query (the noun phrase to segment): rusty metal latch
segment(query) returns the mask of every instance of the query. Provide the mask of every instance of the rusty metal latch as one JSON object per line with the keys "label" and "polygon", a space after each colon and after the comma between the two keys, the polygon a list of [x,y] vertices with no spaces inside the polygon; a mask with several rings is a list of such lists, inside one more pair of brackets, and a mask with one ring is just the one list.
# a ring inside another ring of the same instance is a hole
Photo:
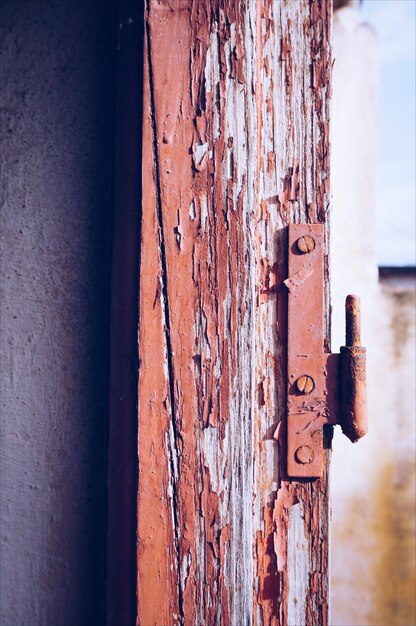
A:
{"label": "rusty metal latch", "polygon": [[288,334],[287,465],[288,476],[294,478],[317,478],[322,476],[324,463],[324,443],[323,426],[327,424],[341,424],[343,433],[354,442],[367,433],[366,372],[366,349],[360,345],[360,302],[358,296],[348,295],[346,301],[346,346],[341,347],[340,354],[333,354],[325,351],[324,340],[324,228],[322,224],[289,225],[288,258],[288,277],[284,282],[288,290]]}

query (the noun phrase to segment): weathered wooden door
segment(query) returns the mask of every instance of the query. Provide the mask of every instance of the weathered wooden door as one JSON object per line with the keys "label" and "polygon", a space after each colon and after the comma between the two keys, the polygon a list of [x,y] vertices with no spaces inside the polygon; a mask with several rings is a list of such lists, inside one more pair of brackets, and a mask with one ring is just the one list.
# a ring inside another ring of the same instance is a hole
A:
{"label": "weathered wooden door", "polygon": [[326,468],[322,479],[287,480],[284,436],[287,387],[286,354],[287,296],[283,281],[287,276],[287,226],[292,223],[327,223],[329,204],[329,112],[331,61],[330,38],[331,0],[147,0],[144,18],[142,164],[142,207],[140,223],[138,358],[137,625],[324,625],[328,623],[328,489]]}

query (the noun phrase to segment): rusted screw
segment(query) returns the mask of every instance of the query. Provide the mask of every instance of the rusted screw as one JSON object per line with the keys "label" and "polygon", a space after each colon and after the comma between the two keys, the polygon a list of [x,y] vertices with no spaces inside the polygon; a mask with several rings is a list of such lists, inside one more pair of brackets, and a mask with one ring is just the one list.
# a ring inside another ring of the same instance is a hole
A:
{"label": "rusted screw", "polygon": [[302,464],[308,464],[312,462],[314,458],[314,453],[312,449],[308,446],[305,445],[298,448],[295,453],[295,457],[296,461]]}
{"label": "rusted screw", "polygon": [[296,384],[297,388],[299,392],[306,395],[311,393],[313,390],[315,385],[313,380],[310,376],[306,375],[304,375],[297,379]]}
{"label": "rusted screw", "polygon": [[315,243],[314,239],[310,236],[306,235],[301,237],[297,240],[297,247],[299,251],[303,254],[306,254],[312,252],[315,248]]}

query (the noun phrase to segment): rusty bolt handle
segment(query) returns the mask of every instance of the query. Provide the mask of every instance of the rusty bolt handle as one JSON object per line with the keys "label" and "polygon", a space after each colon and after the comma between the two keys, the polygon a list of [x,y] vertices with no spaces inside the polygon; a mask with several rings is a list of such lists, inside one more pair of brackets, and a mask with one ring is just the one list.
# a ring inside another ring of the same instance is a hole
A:
{"label": "rusty bolt handle", "polygon": [[354,443],[366,434],[368,429],[367,408],[366,369],[366,348],[360,345],[361,341],[361,322],[360,297],[353,295],[348,295],[346,299],[346,345],[340,348],[341,404],[341,425],[343,433]]}

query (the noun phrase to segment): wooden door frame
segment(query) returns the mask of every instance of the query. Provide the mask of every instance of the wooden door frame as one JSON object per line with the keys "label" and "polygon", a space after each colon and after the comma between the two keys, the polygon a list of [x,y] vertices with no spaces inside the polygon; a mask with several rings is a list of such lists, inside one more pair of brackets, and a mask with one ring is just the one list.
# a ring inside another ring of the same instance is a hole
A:
{"label": "wooden door frame", "polygon": [[107,625],[124,626],[135,624],[137,608],[136,602],[137,466],[137,378],[138,364],[137,339],[140,248],[141,181],[141,154],[144,0],[120,0],[116,5],[117,35],[115,177],[112,265],[111,280],[110,355],[109,390],[108,482],[106,615]]}
{"label": "wooden door frame", "polygon": [[[144,3],[125,0],[120,10],[117,111],[118,115],[114,236],[112,279],[110,395],[107,613],[107,624],[132,624],[136,621],[137,475],[137,377],[138,367],[137,340],[140,249],[141,183],[141,145]],[[278,494],[272,507],[265,513],[263,538],[258,538],[258,550],[262,550],[261,585],[278,585],[285,602],[289,602],[287,586],[289,574],[278,569],[285,566],[286,553],[301,541],[304,549],[313,551],[308,560],[312,576],[306,602],[310,624],[327,624],[329,608],[324,604],[328,596],[326,564],[328,556],[328,506],[325,481],[286,481],[281,458]],[[309,11],[311,28],[316,30],[308,39],[315,59],[311,76],[311,117],[316,138],[309,139],[317,153],[307,157],[316,168],[311,173],[313,202],[296,207],[299,183],[299,171],[295,165],[287,169],[282,190],[276,201],[284,225],[294,221],[326,222],[328,208],[328,150],[329,138],[327,112],[328,102],[328,45],[330,0],[311,0]],[[280,60],[286,73],[286,88],[290,90],[292,56],[289,17],[287,19]],[[276,288],[276,281],[283,278],[284,266],[277,267],[271,263],[263,267],[264,293],[268,298]],[[266,590],[263,609],[271,620],[275,610],[273,597],[268,600]],[[280,545],[268,545],[276,527],[280,533]],[[269,568],[276,569],[276,553],[280,561],[276,576],[268,577]],[[288,618],[283,603],[279,619],[283,625]],[[278,305],[283,322],[284,298],[279,298]],[[281,229],[275,242],[283,243],[284,233]],[[303,535],[307,516],[310,536]],[[296,152],[291,139],[287,137],[288,148]],[[280,355],[280,369],[285,361],[284,355]],[[302,189],[300,195],[304,203],[306,191]],[[299,115],[294,109],[289,110],[293,116]],[[261,210],[267,212],[266,204]]]}

